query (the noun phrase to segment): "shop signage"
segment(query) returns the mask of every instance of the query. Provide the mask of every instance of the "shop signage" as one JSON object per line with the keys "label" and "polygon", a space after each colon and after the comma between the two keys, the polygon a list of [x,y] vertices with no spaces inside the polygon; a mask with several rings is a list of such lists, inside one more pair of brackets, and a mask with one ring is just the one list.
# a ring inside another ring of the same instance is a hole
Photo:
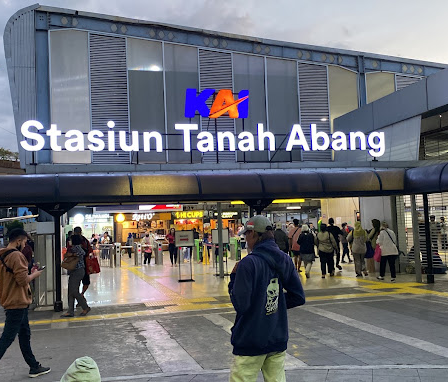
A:
{"label": "shop signage", "polygon": [[110,219],[111,218],[109,214],[88,214],[84,215],[84,222],[87,223],[108,223]]}
{"label": "shop signage", "polygon": [[183,206],[179,204],[169,204],[163,205],[139,205],[139,210],[142,211],[155,211],[160,212],[173,211],[182,210]]}
{"label": "shop signage", "polygon": [[[224,211],[226,212],[222,212],[221,217],[224,219],[232,219],[239,218],[240,215],[238,211]],[[217,217],[218,215],[217,211],[216,213],[215,211],[214,216]]]}
{"label": "shop signage", "polygon": [[185,118],[194,118],[197,110],[203,118],[217,118],[227,112],[230,118],[247,118],[248,114],[249,100],[249,90],[241,90],[238,95],[238,100],[234,99],[232,90],[228,89],[222,89],[218,92],[210,109],[207,106],[206,101],[216,92],[215,89],[205,89],[198,94],[197,89],[186,89],[185,114]]}
{"label": "shop signage", "polygon": [[139,214],[141,213],[136,213],[132,215],[132,220],[137,222],[141,220],[150,220],[156,215],[153,213],[145,213]]}
{"label": "shop signage", "polygon": [[174,217],[177,219],[191,219],[198,218],[202,219],[204,215],[204,212],[202,211],[179,211],[177,212],[173,212]]}

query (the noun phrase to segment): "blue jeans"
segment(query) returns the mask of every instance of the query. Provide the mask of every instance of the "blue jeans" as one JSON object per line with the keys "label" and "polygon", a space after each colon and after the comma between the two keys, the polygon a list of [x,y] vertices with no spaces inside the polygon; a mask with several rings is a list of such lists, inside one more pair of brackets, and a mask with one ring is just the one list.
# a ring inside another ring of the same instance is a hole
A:
{"label": "blue jeans", "polygon": [[18,335],[20,348],[25,361],[32,368],[36,368],[40,365],[36,360],[31,349],[30,340],[31,335],[28,317],[28,308],[23,309],[5,309],[6,318],[3,333],[0,339],[0,359],[1,359],[9,347],[14,341],[16,336]]}

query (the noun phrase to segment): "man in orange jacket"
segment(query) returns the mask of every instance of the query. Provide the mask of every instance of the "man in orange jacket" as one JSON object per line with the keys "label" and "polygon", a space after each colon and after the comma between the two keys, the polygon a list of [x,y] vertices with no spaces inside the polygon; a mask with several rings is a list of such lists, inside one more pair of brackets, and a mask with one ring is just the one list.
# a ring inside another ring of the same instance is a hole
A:
{"label": "man in orange jacket", "polygon": [[43,366],[36,360],[31,349],[30,340],[30,330],[28,316],[28,307],[32,301],[32,297],[30,287],[30,282],[41,275],[44,270],[34,270],[29,276],[28,271],[28,263],[26,258],[21,252],[25,246],[29,235],[22,229],[17,228],[12,230],[9,234],[9,245],[4,249],[0,250],[0,304],[4,307],[6,317],[4,329],[0,341],[0,359],[1,359],[18,334],[20,349],[25,360],[30,367],[29,377],[35,377],[49,373],[51,369]]}

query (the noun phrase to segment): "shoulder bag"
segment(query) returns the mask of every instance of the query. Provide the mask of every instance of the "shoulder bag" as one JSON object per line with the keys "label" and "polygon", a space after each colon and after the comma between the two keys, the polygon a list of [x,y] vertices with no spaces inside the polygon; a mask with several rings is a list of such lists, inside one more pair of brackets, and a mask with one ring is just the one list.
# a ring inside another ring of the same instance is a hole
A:
{"label": "shoulder bag", "polygon": [[61,263],[61,267],[69,271],[71,271],[75,269],[77,264],[79,260],[78,255],[72,252],[69,251],[65,254],[64,259]]}

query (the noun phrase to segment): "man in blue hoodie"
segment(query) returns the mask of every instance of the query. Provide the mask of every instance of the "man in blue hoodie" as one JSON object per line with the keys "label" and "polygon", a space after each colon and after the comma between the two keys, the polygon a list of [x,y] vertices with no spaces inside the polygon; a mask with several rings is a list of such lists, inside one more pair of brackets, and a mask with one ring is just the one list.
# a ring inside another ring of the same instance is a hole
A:
{"label": "man in blue hoodie", "polygon": [[257,215],[248,220],[240,234],[245,234],[249,255],[236,264],[230,276],[229,291],[230,297],[237,314],[231,337],[234,357],[230,377],[230,382],[255,382],[261,369],[265,381],[286,381],[284,368],[288,337],[287,309],[305,304],[305,295],[298,274],[290,257],[280,250],[274,240],[272,223],[265,216]]}

